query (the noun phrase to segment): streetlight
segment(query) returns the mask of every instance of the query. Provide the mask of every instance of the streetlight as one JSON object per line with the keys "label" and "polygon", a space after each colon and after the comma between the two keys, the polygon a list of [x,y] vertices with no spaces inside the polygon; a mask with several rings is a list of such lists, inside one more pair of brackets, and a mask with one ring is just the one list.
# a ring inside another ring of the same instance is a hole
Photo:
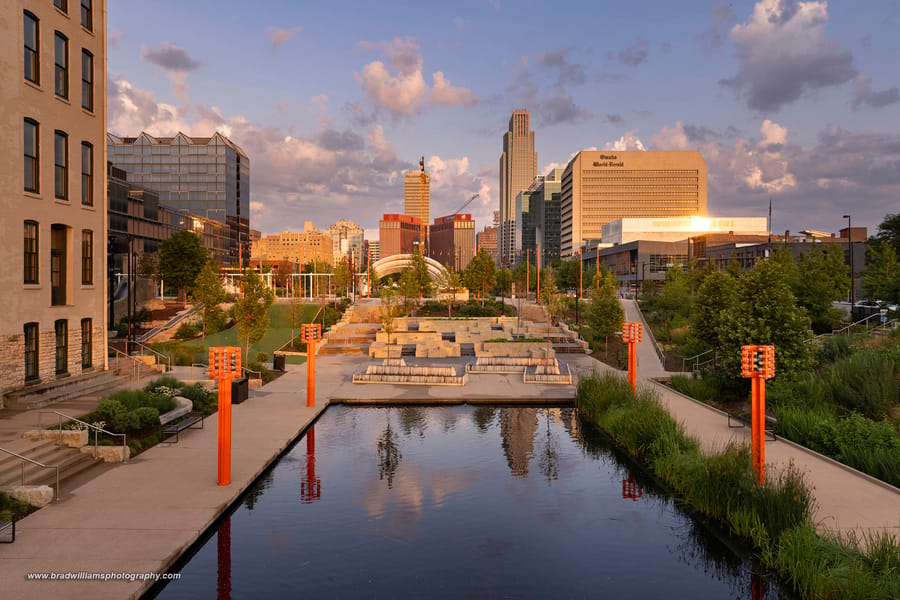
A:
{"label": "streetlight", "polygon": [[851,310],[851,320],[853,317],[853,313],[855,305],[855,284],[854,269],[855,271],[852,231],[851,215],[847,214],[842,216],[848,220],[848,235],[850,251],[850,264],[851,286],[850,294]]}

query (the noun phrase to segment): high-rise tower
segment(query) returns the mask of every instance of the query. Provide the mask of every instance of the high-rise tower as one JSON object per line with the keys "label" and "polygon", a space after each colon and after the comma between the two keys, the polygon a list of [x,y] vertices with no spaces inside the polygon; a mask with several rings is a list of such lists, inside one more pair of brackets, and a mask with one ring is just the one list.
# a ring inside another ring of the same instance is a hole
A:
{"label": "high-rise tower", "polygon": [[509,123],[509,129],[503,136],[503,148],[500,160],[500,228],[497,241],[500,266],[511,264],[514,260],[515,222],[515,200],[518,193],[528,188],[537,174],[537,153],[535,149],[534,132],[530,130],[530,119],[528,110],[518,109],[512,113]]}
{"label": "high-rise tower", "polygon": [[420,171],[410,171],[404,174],[404,214],[420,220],[422,230],[419,237],[420,244],[425,244],[427,240],[427,225],[430,221],[430,176],[424,171],[424,156],[420,161]]}

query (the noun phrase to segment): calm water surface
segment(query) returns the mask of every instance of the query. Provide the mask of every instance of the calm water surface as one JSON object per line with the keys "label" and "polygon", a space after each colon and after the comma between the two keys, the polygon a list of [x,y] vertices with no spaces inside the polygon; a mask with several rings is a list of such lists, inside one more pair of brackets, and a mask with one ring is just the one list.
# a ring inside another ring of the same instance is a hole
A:
{"label": "calm water surface", "polygon": [[457,407],[351,408],[336,406],[328,408],[314,427],[252,489],[240,505],[179,569],[183,577],[159,591],[159,598],[681,598],[788,598],[741,560],[616,455],[602,435],[579,420],[574,409]]}

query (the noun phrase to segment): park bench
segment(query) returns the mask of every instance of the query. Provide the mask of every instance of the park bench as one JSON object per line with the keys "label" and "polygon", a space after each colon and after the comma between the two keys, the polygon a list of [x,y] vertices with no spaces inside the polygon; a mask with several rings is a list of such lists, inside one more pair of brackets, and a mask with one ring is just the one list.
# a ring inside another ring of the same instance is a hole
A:
{"label": "park bench", "polygon": [[[750,414],[742,412],[728,412],[728,426],[731,428],[751,427],[752,423]],[[770,441],[776,441],[777,437],[776,432],[777,418],[773,413],[766,412],[765,417],[765,431],[766,439]]]}
{"label": "park bench", "polygon": [[199,423],[199,428],[203,428],[204,414],[192,411],[192,402],[185,398],[177,396],[174,398],[178,404],[176,408],[159,416],[160,426],[162,433],[170,435],[175,434],[176,440],[176,444],[179,440],[179,435],[181,431],[190,428],[198,428],[194,426]]}
{"label": "park bench", "polygon": [[10,521],[0,521],[0,543],[11,543],[15,541],[15,515],[13,515]]}

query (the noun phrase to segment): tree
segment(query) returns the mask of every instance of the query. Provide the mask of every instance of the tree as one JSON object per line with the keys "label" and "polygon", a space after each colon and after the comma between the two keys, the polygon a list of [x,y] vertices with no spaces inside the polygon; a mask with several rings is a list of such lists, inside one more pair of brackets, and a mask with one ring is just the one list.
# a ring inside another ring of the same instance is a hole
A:
{"label": "tree", "polygon": [[496,269],[494,261],[490,254],[484,249],[480,249],[469,264],[465,271],[464,278],[466,285],[469,289],[479,289],[481,292],[482,308],[484,305],[486,290],[496,286],[496,279],[495,275]]}
{"label": "tree", "polygon": [[420,290],[419,283],[417,279],[416,274],[413,268],[407,268],[402,271],[398,285],[399,292],[403,300],[402,305],[403,311],[407,314],[411,315],[416,303]]}
{"label": "tree", "polygon": [[814,332],[821,333],[831,331],[834,325],[840,323],[842,315],[841,311],[833,306],[833,301],[846,297],[850,284],[848,265],[845,264],[843,248],[836,244],[827,246],[824,251],[815,246],[808,252],[799,256],[796,262],[797,274],[794,291],[798,304],[808,312]]}
{"label": "tree", "polygon": [[419,252],[414,252],[411,257],[412,276],[415,283],[416,291],[415,296],[422,298],[431,296],[433,286],[425,259]]}
{"label": "tree", "polygon": [[207,260],[206,250],[202,247],[198,236],[189,230],[181,230],[160,243],[158,265],[158,277],[171,286],[179,291],[179,297],[187,299],[186,290],[194,282]]}
{"label": "tree", "polygon": [[349,295],[348,292],[349,287],[352,281],[352,275],[349,267],[346,261],[340,261],[335,265],[334,272],[334,284],[337,289],[343,292],[344,296]]}
{"label": "tree", "polygon": [[269,323],[268,311],[274,301],[274,295],[253,269],[246,269],[241,279],[241,297],[235,302],[234,312],[238,330],[238,341],[244,346],[245,358],[249,363],[249,346],[263,338]]}
{"label": "tree", "polygon": [[745,273],[738,279],[735,291],[736,299],[724,314],[717,332],[722,351],[718,361],[729,377],[736,378],[740,377],[741,346],[751,344],[770,344],[775,346],[776,376],[780,373],[797,373],[808,370],[813,364],[812,346],[804,341],[812,337],[810,322],[805,310],[798,306],[789,283],[789,276],[784,266],[777,261],[768,259],[760,261],[751,271]]}
{"label": "tree", "polygon": [[690,288],[690,277],[677,264],[667,270],[666,275],[666,281],[660,294],[654,298],[653,307],[660,315],[667,327],[677,326],[679,320],[686,320],[690,314],[691,299]]}
{"label": "tree", "polygon": [[380,286],[380,281],[378,277],[373,263],[370,263],[367,268],[367,281],[369,289],[369,295],[373,297],[378,290]]}
{"label": "tree", "polygon": [[621,330],[624,319],[624,311],[619,300],[617,290],[617,278],[613,275],[604,271],[599,275],[595,275],[595,280],[599,279],[599,283],[592,286],[592,300],[588,311],[587,322],[596,335],[602,335],[605,339],[605,351],[608,351],[608,337]]}
{"label": "tree", "polygon": [[896,214],[890,214],[886,215],[885,219],[878,227],[878,231],[876,235],[878,240],[893,247],[896,255],[900,256],[900,213]]}
{"label": "tree", "polygon": [[555,270],[558,288],[567,290],[577,288],[579,284],[581,262],[578,256],[577,257],[559,263]]}
{"label": "tree", "polygon": [[398,315],[399,309],[396,292],[394,289],[387,287],[382,289],[380,297],[381,301],[381,310],[379,316],[382,326],[382,330],[387,334],[389,346],[391,342],[391,336],[395,329],[394,324],[394,318]]}
{"label": "tree", "polygon": [[729,273],[724,271],[714,271],[706,274],[696,293],[692,307],[690,319],[692,336],[715,350],[723,344],[719,332],[727,326],[726,317],[736,300],[735,288],[737,279]]}
{"label": "tree", "polygon": [[867,251],[868,256],[866,269],[863,275],[863,289],[866,295],[874,299],[878,299],[890,302],[900,302],[900,261],[897,253],[891,244],[877,242],[879,243],[869,243]]}
{"label": "tree", "polygon": [[452,317],[452,304],[456,299],[456,294],[461,285],[461,278],[459,274],[453,270],[452,266],[448,263],[445,267],[445,272],[440,275],[437,284],[439,288],[447,294],[448,318]]}
{"label": "tree", "polygon": [[226,298],[224,287],[213,262],[208,260],[194,281],[192,295],[194,302],[202,305],[200,312],[202,320],[202,338],[205,342],[205,335],[208,330],[212,333],[219,328],[224,320],[219,306]]}
{"label": "tree", "polygon": [[513,273],[509,268],[505,267],[495,271],[495,275],[496,285],[501,296],[508,296],[511,290],[511,286],[513,279]]}

